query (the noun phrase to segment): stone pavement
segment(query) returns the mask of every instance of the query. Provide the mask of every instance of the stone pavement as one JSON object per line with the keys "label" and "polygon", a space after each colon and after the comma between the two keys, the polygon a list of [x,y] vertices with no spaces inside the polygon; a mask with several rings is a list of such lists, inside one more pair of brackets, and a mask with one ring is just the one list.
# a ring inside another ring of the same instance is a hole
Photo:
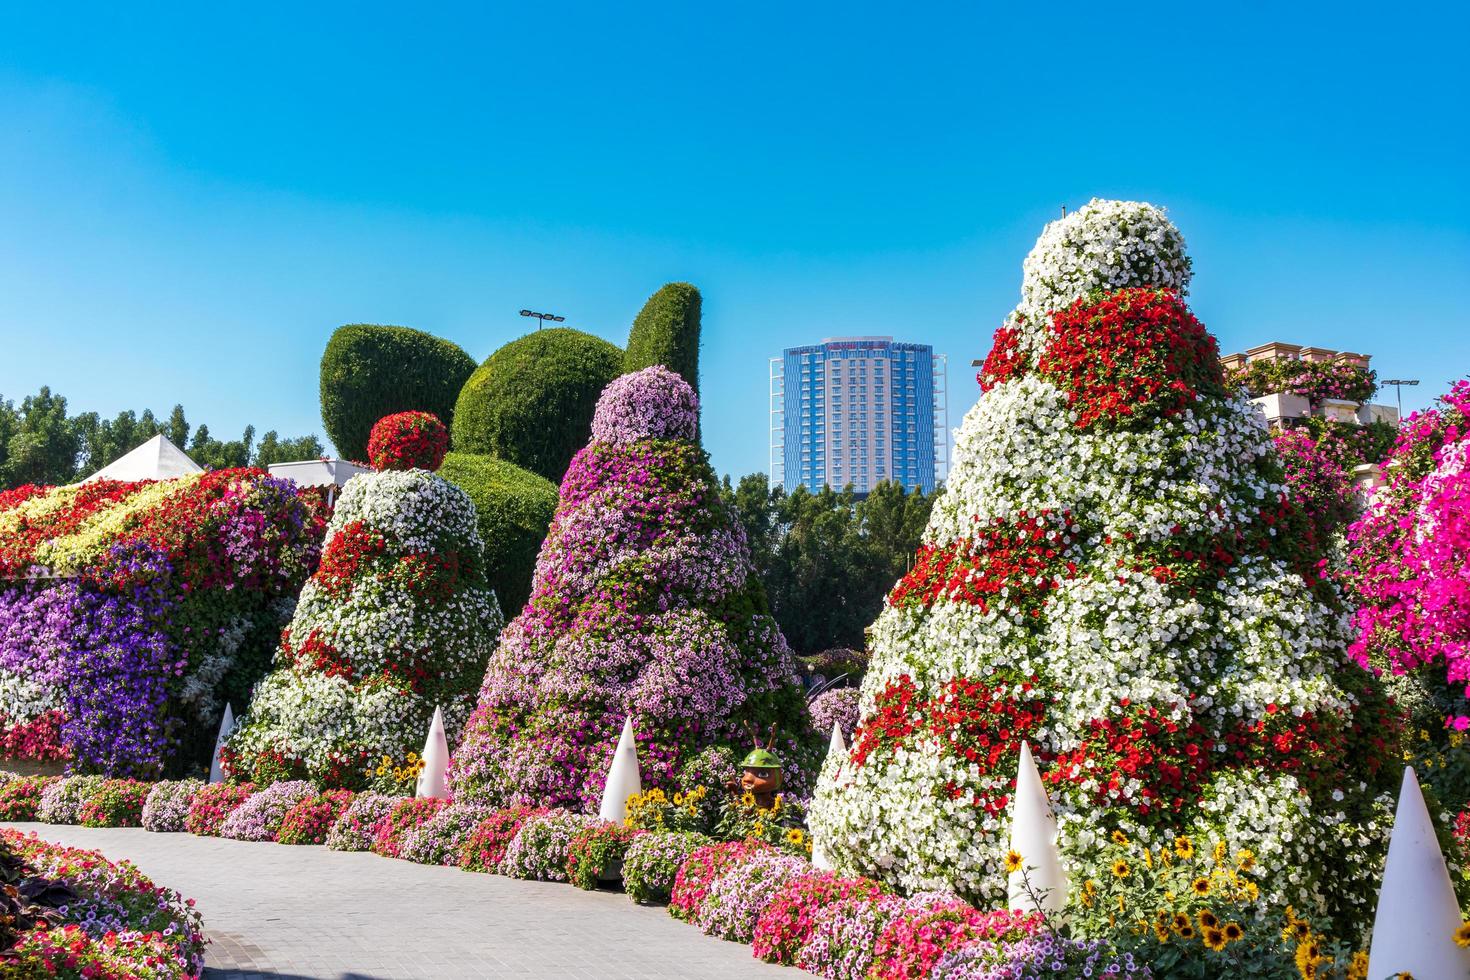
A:
{"label": "stone pavement", "polygon": [[522,881],[315,847],[252,843],[130,829],[93,829],[32,823],[8,825],[66,845],[96,849],[111,859],[129,859],[156,882],[196,899],[211,941],[205,975],[210,980],[449,980],[456,978],[644,978],[799,979],[809,974],[756,961],[748,946],[719,941],[669,917],[662,907],[638,907],[619,892],[585,892],[569,885]]}

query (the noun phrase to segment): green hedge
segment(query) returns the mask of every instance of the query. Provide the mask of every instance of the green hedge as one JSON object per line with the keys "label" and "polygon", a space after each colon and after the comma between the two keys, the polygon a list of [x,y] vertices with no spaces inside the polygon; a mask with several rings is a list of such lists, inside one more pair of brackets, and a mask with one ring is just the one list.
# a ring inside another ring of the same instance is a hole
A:
{"label": "green hedge", "polygon": [[596,402],[603,388],[623,371],[623,350],[599,338],[568,328],[540,330],[504,345],[487,359],[466,382],[455,407],[452,430],[454,450],[498,457],[559,483],[574,453],[587,443]]}
{"label": "green hedge", "polygon": [[701,294],[693,284],[678,282],[665,285],[652,295],[634,320],[624,361],[624,372],[634,372],[656,364],[662,365],[679,374],[698,392],[698,367],[701,314]]}
{"label": "green hedge", "polygon": [[372,426],[385,415],[412,410],[430,412],[450,426],[459,392],[476,367],[473,359],[455,344],[409,327],[352,324],[339,327],[329,340],[321,360],[320,391],[323,424],[340,457],[361,461],[367,460],[367,443]]}
{"label": "green hedge", "polygon": [[558,488],[546,479],[503,460],[462,452],[450,452],[438,473],[466,492],[477,509],[480,534],[484,544],[489,579],[507,619],[513,618],[528,599],[536,560],[558,502]]}

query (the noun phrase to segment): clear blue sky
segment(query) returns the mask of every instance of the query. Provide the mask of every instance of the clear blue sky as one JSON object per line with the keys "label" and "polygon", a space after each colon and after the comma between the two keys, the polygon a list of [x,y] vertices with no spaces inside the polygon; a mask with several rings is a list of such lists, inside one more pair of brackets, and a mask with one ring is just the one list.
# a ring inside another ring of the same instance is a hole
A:
{"label": "clear blue sky", "polygon": [[424,14],[407,5],[96,5],[9,4],[0,15],[0,394],[17,398],[49,383],[81,410],[168,409],[176,402],[227,438],[249,422],[289,434],[320,430],[316,379],[321,348],[335,325],[364,321],[412,325],[455,340],[479,360],[527,328],[520,307],[549,309],[618,344],[645,297],[665,280],[692,280],[705,294],[705,434],[718,470],[737,474],[766,468],[766,358],[782,347],[841,333],[890,334],[949,353],[952,423],[978,394],[969,365],[1018,296],[1021,260],[1045,221],[1093,196],[1141,198],[1169,207],[1196,260],[1193,307],[1229,352],[1274,339],[1371,352],[1382,375],[1425,379],[1404,404],[1419,406],[1470,369],[1470,98],[1465,5],[1222,4],[538,4]]}

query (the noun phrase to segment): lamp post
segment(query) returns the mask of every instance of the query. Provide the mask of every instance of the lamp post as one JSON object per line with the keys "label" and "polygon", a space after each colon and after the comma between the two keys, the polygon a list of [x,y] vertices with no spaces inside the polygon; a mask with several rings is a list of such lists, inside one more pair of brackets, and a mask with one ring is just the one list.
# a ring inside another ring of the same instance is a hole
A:
{"label": "lamp post", "polygon": [[524,317],[534,317],[538,319],[538,331],[548,321],[557,323],[564,322],[565,317],[549,313],[538,312],[527,309],[521,309],[518,314]]}
{"label": "lamp post", "polygon": [[1402,419],[1402,392],[1401,390],[1403,386],[1416,386],[1420,384],[1419,380],[1399,379],[1390,379],[1382,382],[1382,386],[1393,386],[1396,388],[1397,400],[1397,406],[1400,419]]}

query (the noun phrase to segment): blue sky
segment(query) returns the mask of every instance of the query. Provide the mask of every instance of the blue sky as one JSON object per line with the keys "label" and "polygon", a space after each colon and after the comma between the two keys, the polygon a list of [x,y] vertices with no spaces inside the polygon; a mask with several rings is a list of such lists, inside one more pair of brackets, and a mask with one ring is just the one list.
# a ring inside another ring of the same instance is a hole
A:
{"label": "blue sky", "polygon": [[1229,352],[1274,339],[1371,352],[1382,376],[1423,378],[1404,406],[1420,406],[1470,369],[1470,75],[1461,45],[1470,27],[1464,5],[1377,6],[1360,15],[1341,4],[998,5],[926,4],[624,4],[473,5],[422,14],[402,4],[149,6],[9,5],[0,14],[0,394],[15,399],[48,383],[82,410],[167,409],[177,402],[223,437],[250,423],[290,434],[320,430],[316,383],[320,350],[335,325],[363,321],[412,325],[455,340],[478,360],[527,329],[519,308],[549,309],[618,344],[645,297],[666,280],[694,281],[705,293],[705,436],[718,470],[738,474],[766,468],[766,359],[782,347],[839,334],[889,334],[949,353],[952,425],[979,393],[969,366],[1018,295],[1021,260],[1046,220],[1095,196],[1143,198],[1168,207],[1196,259],[1192,306]]}

